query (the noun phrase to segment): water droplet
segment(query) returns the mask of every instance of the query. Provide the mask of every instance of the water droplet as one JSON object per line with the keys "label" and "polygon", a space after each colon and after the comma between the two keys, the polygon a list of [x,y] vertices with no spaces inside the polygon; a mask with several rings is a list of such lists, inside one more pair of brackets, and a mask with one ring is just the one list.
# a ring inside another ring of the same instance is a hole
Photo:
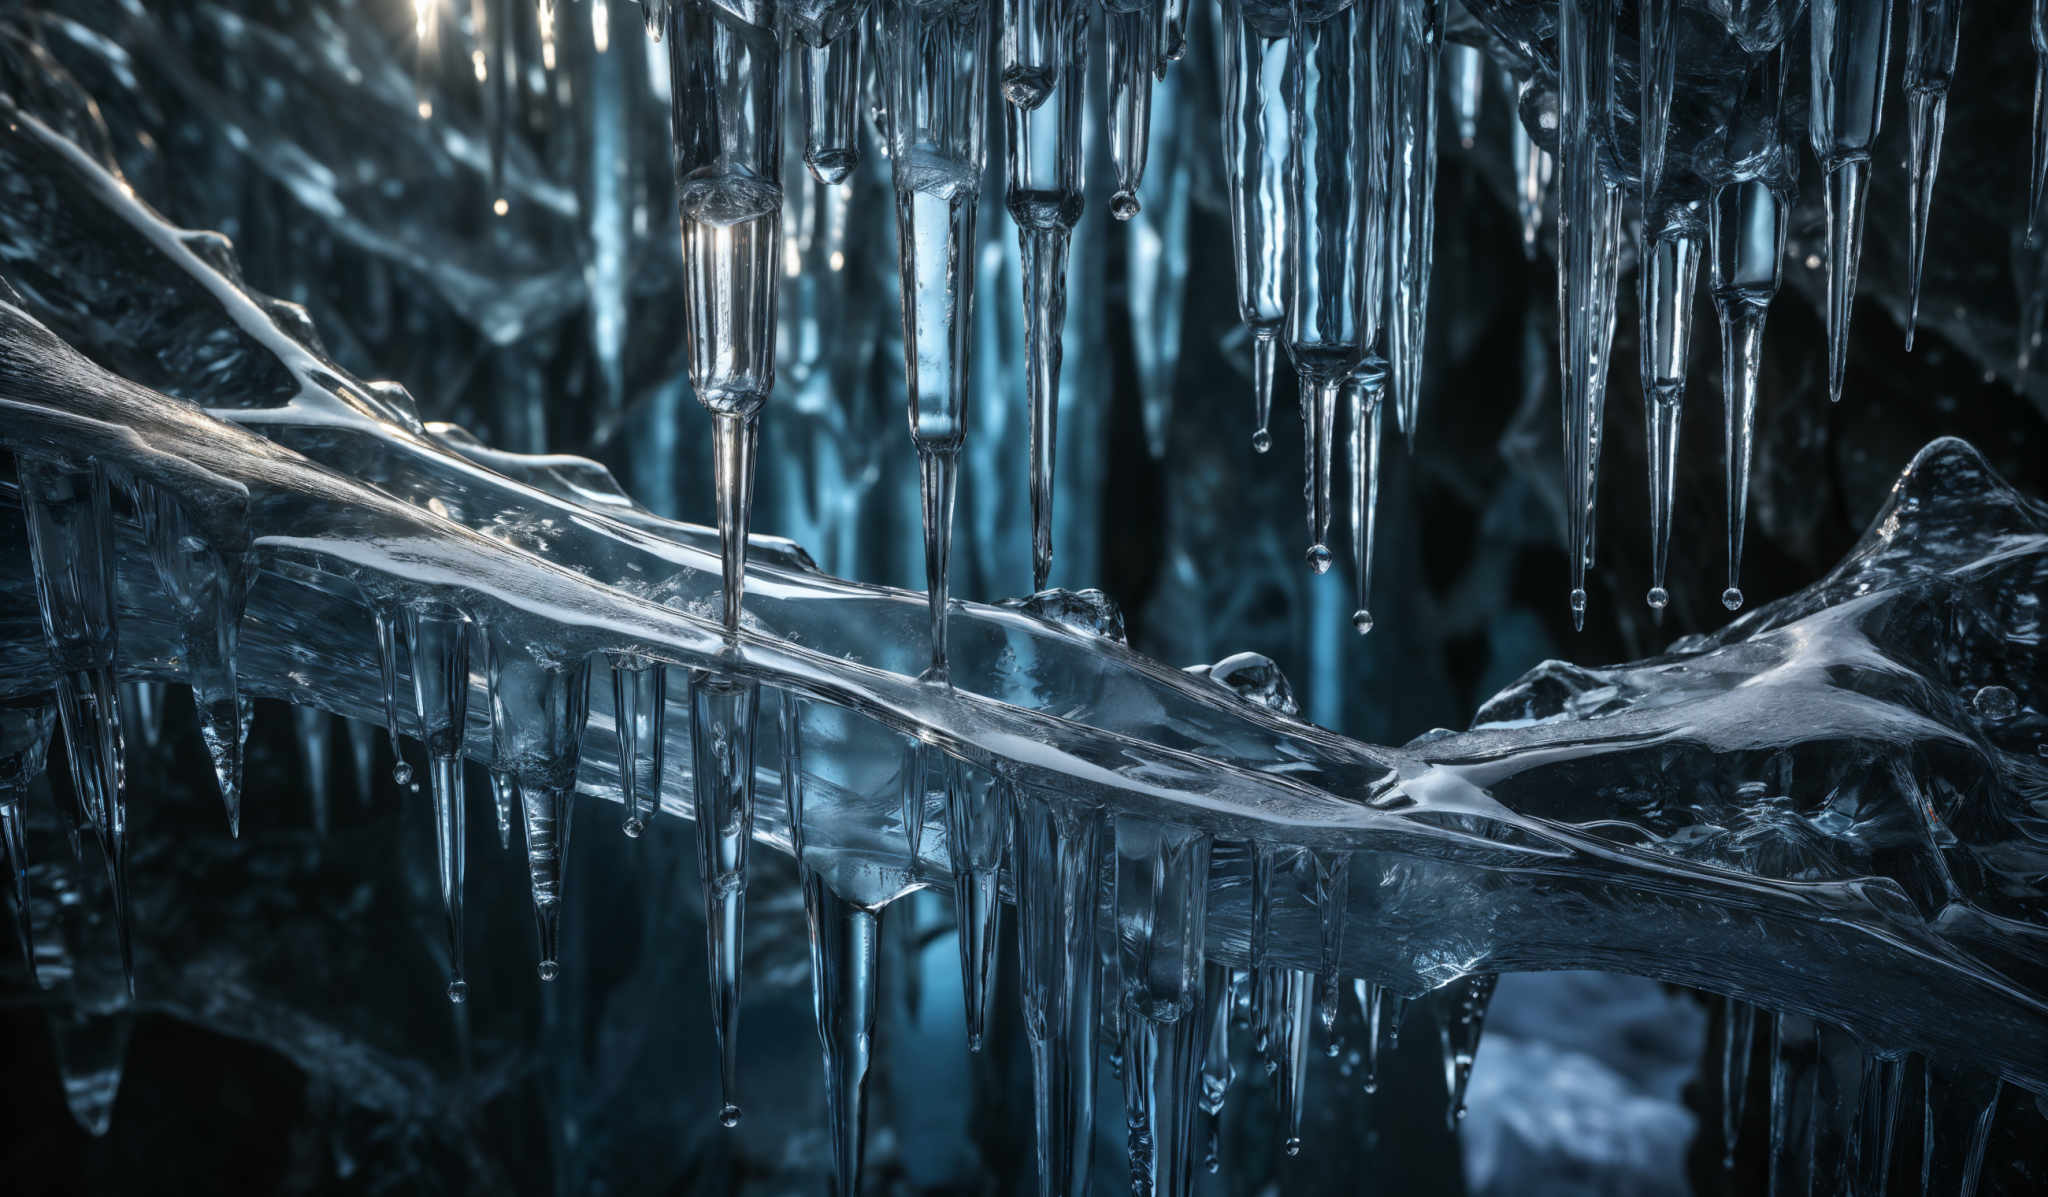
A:
{"label": "water droplet", "polygon": [[1725,608],[1730,611],[1739,610],[1743,604],[1744,598],[1742,591],[1735,587],[1729,587],[1721,594],[1721,600]]}
{"label": "water droplet", "polygon": [[1267,429],[1261,428],[1254,432],[1251,442],[1255,452],[1263,454],[1271,450],[1272,440],[1270,433]]}
{"label": "water droplet", "polygon": [[412,768],[409,763],[400,758],[394,765],[392,775],[396,783],[402,787],[408,787],[412,785],[414,776]]}
{"label": "water droplet", "polygon": [[1119,191],[1111,198],[1110,209],[1114,217],[1120,221],[1128,221],[1140,211],[1140,204],[1135,194],[1127,191]]}
{"label": "water droplet", "polygon": [[737,1105],[727,1104],[722,1107],[719,1114],[719,1121],[722,1126],[729,1128],[737,1126],[741,1119],[741,1109]]}
{"label": "water droplet", "polygon": [[1286,1140],[1284,1147],[1285,1153],[1290,1157],[1298,1157],[1301,1151],[1302,1145],[1302,1141],[1298,1138],[1290,1138]]}
{"label": "water droplet", "polygon": [[1669,599],[1668,591],[1664,587],[1658,586],[1650,589],[1647,594],[1646,601],[1649,607],[1656,610],[1662,610],[1668,605]]}
{"label": "water droplet", "polygon": [[1370,632],[1374,625],[1374,619],[1369,610],[1361,608],[1354,612],[1352,619],[1352,624],[1355,630],[1361,635]]}
{"label": "water droplet", "polygon": [[541,960],[538,965],[538,973],[540,980],[545,982],[554,980],[558,972],[557,962],[552,960]]}
{"label": "water droplet", "polygon": [[2011,718],[2018,712],[2019,704],[2013,691],[2003,685],[1988,685],[1977,690],[1972,700],[1972,706],[1978,717],[1991,721],[2003,721]]}
{"label": "water droplet", "polygon": [[630,817],[623,823],[622,828],[625,835],[630,838],[639,838],[645,828],[642,822],[638,817]]}
{"label": "water droplet", "polygon": [[505,197],[500,197],[493,202],[493,211],[496,216],[503,217],[509,212],[509,202]]}
{"label": "water droplet", "polygon": [[465,981],[458,979],[450,982],[447,988],[447,996],[450,1003],[459,1004],[466,1002],[467,992],[467,986]]}
{"label": "water droplet", "polygon": [[1332,562],[1332,553],[1326,545],[1320,544],[1313,544],[1306,553],[1306,560],[1312,572],[1319,575],[1327,572]]}
{"label": "water droplet", "polygon": [[1575,588],[1570,592],[1569,599],[1570,609],[1575,613],[1582,613],[1586,610],[1588,599],[1587,592],[1581,588]]}

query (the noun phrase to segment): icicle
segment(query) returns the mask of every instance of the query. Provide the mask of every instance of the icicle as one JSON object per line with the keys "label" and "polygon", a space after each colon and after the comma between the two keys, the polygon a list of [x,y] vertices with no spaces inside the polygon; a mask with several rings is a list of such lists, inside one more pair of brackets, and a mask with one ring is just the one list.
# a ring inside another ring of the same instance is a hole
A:
{"label": "icicle", "polygon": [[[446,918],[451,978],[446,991],[451,1003],[466,1000],[463,941],[463,890],[466,867],[464,764],[470,684],[470,620],[460,609],[439,602],[407,606],[405,628],[411,660],[416,713],[428,755],[438,862],[438,878]],[[566,846],[567,818],[560,819],[560,838]]]}
{"label": "icicle", "polygon": [[1695,289],[1704,233],[1700,215],[1694,204],[1674,202],[1666,206],[1654,231],[1645,223],[1646,246],[1639,263],[1641,385],[1645,404],[1645,425],[1649,438],[1652,577],[1646,600],[1651,609],[1661,611],[1669,601],[1665,587],[1668,546],[1678,458],[1678,441],[1692,331]]}
{"label": "icicle", "polygon": [[1268,1058],[1276,1070],[1275,1099],[1283,1136],[1283,1149],[1288,1156],[1298,1156],[1302,1147],[1301,1131],[1305,1104],[1305,1088],[1308,1072],[1311,1007],[1315,978],[1310,972],[1285,968],[1269,970],[1266,983],[1271,993]]}
{"label": "icicle", "polygon": [[1412,444],[1418,433],[1428,303],[1433,257],[1438,77],[1442,50],[1443,0],[1400,0],[1387,6],[1395,22],[1394,35],[1386,40],[1390,57],[1381,91],[1392,121],[1385,240],[1389,255],[1385,269],[1389,292],[1385,323],[1390,388],[1399,425]]}
{"label": "icicle", "polygon": [[946,624],[948,571],[959,453],[965,438],[965,407],[970,365],[977,215],[985,157],[986,80],[989,73],[985,7],[890,0],[884,4],[882,51],[890,84],[890,144],[895,190],[906,375],[912,436],[919,456],[932,641],[931,680],[943,682],[947,675]]}
{"label": "icicle", "polygon": [[1613,58],[1614,10],[1605,0],[1562,0],[1559,10],[1558,167],[1560,175],[1558,284],[1568,536],[1571,582],[1570,604],[1575,628],[1583,627],[1594,538],[1594,507],[1603,428],[1608,359],[1614,323],[1621,208],[1620,189],[1601,171],[1599,136],[1607,126],[1612,80],[1607,69]]}
{"label": "icicle", "polygon": [[760,688],[752,679],[694,671],[690,683],[694,771],[692,789],[706,917],[708,962],[723,1102],[719,1117],[725,1126],[737,1125],[741,1112],[737,1101],[738,1027],[747,869],[754,814],[755,722]]}
{"label": "icicle", "polygon": [[1451,97],[1454,121],[1461,147],[1468,150],[1475,147],[1479,119],[1483,103],[1486,60],[1484,53],[1477,46],[1455,41],[1448,46],[1447,86]]}
{"label": "icicle", "polygon": [[1910,247],[1908,282],[1908,317],[1904,344],[1911,351],[1917,318],[1933,189],[1939,166],[1948,98],[1956,66],[1963,0],[1908,0],[1910,20],[1903,82],[1909,106],[1911,192],[1908,206]]}
{"label": "icicle", "polygon": [[667,675],[664,664],[636,656],[623,656],[613,662],[614,713],[625,814],[622,830],[630,837],[637,837],[659,813],[664,760]]}
{"label": "icicle", "polygon": [[1852,1191],[1862,1197],[1884,1197],[1893,1157],[1904,1075],[1904,1058],[1900,1055],[1882,1055],[1866,1048],[1862,1053],[1857,1115],[1859,1148],[1850,1181],[1843,1191]]}
{"label": "icicle", "polygon": [[1387,996],[1381,985],[1359,978],[1353,981],[1354,993],[1366,1030],[1363,1058],[1364,1070],[1362,1088],[1367,1094],[1375,1093],[1378,1087],[1382,1033],[1382,1018]]}
{"label": "icicle", "polygon": [[1751,1055],[1753,1050],[1756,1007],[1735,998],[1725,998],[1722,1032],[1720,1080],[1722,1099],[1722,1132],[1725,1167],[1733,1168],[1746,1098]]}
{"label": "icicle", "polygon": [[2036,65],[2030,184],[2025,243],[2029,247],[2034,246],[2044,198],[2048,193],[2048,0],[2033,0],[2030,22],[2030,39],[2034,50]]}
{"label": "icicle", "polygon": [[306,773],[307,786],[312,806],[312,820],[317,835],[324,838],[329,830],[331,819],[331,729],[327,713],[316,707],[295,705],[292,709],[294,731]]}
{"label": "icicle", "polygon": [[1761,180],[1725,184],[1715,196],[1710,219],[1713,296],[1722,334],[1728,585],[1721,598],[1730,611],[1741,607],[1740,570],[1764,327],[1769,307],[1782,280],[1782,257],[1790,205],[1783,194]]}
{"label": "icicle", "polygon": [[131,716],[134,728],[145,747],[154,750],[161,745],[164,724],[166,687],[163,682],[137,681],[124,684],[124,711]]}
{"label": "icicle", "polygon": [[777,289],[782,248],[780,8],[776,4],[729,5],[710,0],[684,0],[674,11],[669,43],[674,161],[679,196],[685,276],[683,320],[691,386],[698,400],[714,417],[716,509],[723,567],[723,623],[729,632],[739,628],[753,496],[759,413],[773,388]]}
{"label": "icicle", "polygon": [[1377,239],[1360,235],[1375,204],[1371,189],[1354,166],[1372,82],[1362,6],[1351,5],[1323,19],[1307,23],[1299,4],[1290,6],[1292,51],[1286,80],[1293,137],[1288,157],[1287,226],[1292,235],[1290,255],[1291,292],[1287,321],[1288,348],[1298,376],[1305,433],[1305,486],[1309,531],[1308,565],[1318,575],[1329,569],[1330,480],[1338,396],[1348,374],[1359,362],[1370,339],[1359,320],[1377,313],[1365,259]]}
{"label": "icicle", "polygon": [[1254,353],[1254,448],[1263,454],[1271,447],[1269,427],[1274,369],[1289,296],[1286,169],[1291,136],[1284,87],[1291,43],[1284,29],[1266,29],[1241,10],[1241,0],[1222,0],[1217,38],[1222,98],[1221,134],[1232,221],[1232,240],[1238,314],[1252,334]]}
{"label": "icicle", "polygon": [[518,629],[494,621],[487,630],[487,673],[493,722],[493,768],[516,778],[539,945],[539,978],[552,981],[558,970],[560,912],[581,737],[588,712],[588,661],[549,661],[536,655]]}
{"label": "icicle", "polygon": [[1166,77],[1168,64],[1179,60],[1185,55],[1188,0],[1157,0],[1159,12],[1157,31],[1155,77],[1162,82]]}
{"label": "icicle", "polygon": [[403,754],[400,737],[400,694],[398,678],[399,627],[397,609],[378,604],[373,615],[375,627],[386,727],[393,758],[393,779],[401,788],[414,785],[413,770]]}
{"label": "icicle", "polygon": [[1033,591],[1045,590],[1053,553],[1052,529],[1058,412],[1069,241],[1083,210],[1081,114],[1085,103],[1087,31],[1092,0],[1005,0],[1002,46],[1007,165],[1006,206],[1018,229],[1026,342],[1026,378],[1030,404],[1029,469],[1032,518]]}
{"label": "icicle", "polygon": [[1371,354],[1353,377],[1350,391],[1351,463],[1353,485],[1351,495],[1351,520],[1355,582],[1355,602],[1351,619],[1354,629],[1362,636],[1375,626],[1370,606],[1375,541],[1383,397],[1386,374],[1385,360]]}
{"label": "icicle", "polygon": [[1208,961],[1204,966],[1203,1014],[1207,1027],[1200,1071],[1201,1107],[1206,1116],[1206,1143],[1202,1165],[1212,1174],[1220,1170],[1218,1143],[1221,1115],[1234,1074],[1230,1051],[1230,1026],[1236,1003],[1237,973],[1229,967]]}
{"label": "icicle", "polygon": [[1813,1190],[1819,1194],[1853,1192],[1863,1149],[1861,1112],[1864,1051],[1856,1039],[1846,1031],[1826,1022],[1818,1025],[1812,1124],[1812,1162],[1810,1168]]}
{"label": "icicle", "polygon": [[1814,1192],[1815,1123],[1819,1066],[1817,1029],[1814,1019],[1784,1011],[1775,1017],[1772,1037],[1770,1174],[1769,1197],[1807,1197]]}
{"label": "icicle", "polygon": [[947,760],[955,774],[948,788],[948,847],[952,866],[967,1038],[970,1050],[980,1052],[989,1011],[990,982],[994,972],[1002,909],[1000,877],[1009,844],[1012,800],[1009,784],[984,771]]}
{"label": "icicle", "polygon": [[1108,46],[1109,101],[1111,116],[1109,151],[1118,186],[1110,202],[1110,213],[1120,221],[1128,221],[1141,209],[1137,194],[1146,168],[1149,147],[1151,94],[1156,64],[1160,14],[1157,0],[1130,5],[1127,0],[1105,0],[1105,35]]}
{"label": "icicle", "polygon": [[805,874],[804,890],[814,947],[815,1002],[826,1081],[828,1119],[834,1148],[834,1197],[857,1197],[864,1154],[865,1091],[877,1012],[876,991],[879,912],[838,897],[813,874]]}
{"label": "icicle", "polygon": [[201,540],[178,501],[167,492],[146,487],[138,496],[144,530],[159,581],[179,612],[187,680],[191,686],[200,728],[226,807],[231,833],[238,835],[243,781],[243,751],[247,700],[240,696],[236,678],[236,652],[248,581],[242,553],[217,549]]}
{"label": "icicle", "polygon": [[1018,902],[1021,1009],[1032,1056],[1040,1197],[1082,1197],[1087,1191],[1092,1145],[1098,952],[1095,942],[1101,820],[1096,811],[1072,808],[1055,797],[1017,794],[1014,801],[1015,857],[1013,865]]}
{"label": "icicle", "polygon": [[798,5],[791,9],[791,20],[799,39],[792,52],[798,60],[806,131],[804,159],[808,169],[819,182],[832,185],[844,182],[859,163],[861,98],[867,0],[838,0],[814,6]]}
{"label": "icicle", "polygon": [[30,863],[26,848],[26,803],[31,785],[43,772],[56,713],[47,696],[0,707],[0,854],[4,854],[11,880],[16,938],[31,980],[41,987],[34,940],[29,873]]}
{"label": "icicle", "polygon": [[1210,838],[1200,830],[1125,816],[1115,820],[1115,912],[1125,1013],[1122,1038],[1132,1192],[1139,1197],[1185,1197],[1193,1185],[1191,1133],[1207,1025],[1199,1013],[1202,992]]}
{"label": "icicle", "polygon": [[1512,152],[1516,181],[1516,197],[1525,257],[1533,260],[1537,252],[1547,191],[1554,171],[1554,161],[1549,152],[1535,144],[1518,114],[1512,122]]}
{"label": "icicle", "polygon": [[104,1138],[110,1129],[115,1103],[125,1069],[125,1060],[132,1032],[134,1015],[125,1005],[110,1013],[75,1008],[50,1012],[50,1023],[66,1106],[78,1125],[95,1138]]}
{"label": "icicle", "polygon": [[1640,93],[1640,121],[1641,203],[1646,219],[1662,187],[1666,146],[1668,136],[1678,50],[1673,29],[1673,17],[1678,0],[1640,0],[1638,33]]}
{"label": "icicle", "polygon": [[1871,153],[1880,131],[1891,26],[1891,0],[1813,0],[1810,11],[1811,73],[1809,132],[1814,153],[1825,175],[1825,197],[1828,220],[1828,282],[1829,396],[1835,402],[1841,398],[1860,253]]}
{"label": "icicle", "polygon": [[1327,1044],[1334,1056],[1338,1046],[1335,1038],[1345,917],[1349,901],[1349,879],[1350,857],[1348,852],[1315,851],[1309,854],[1311,881],[1309,895],[1317,911],[1319,927],[1319,949],[1315,999],[1317,1015]]}
{"label": "icicle", "polygon": [[1931,1059],[1923,1063],[1923,1152],[1920,1170],[1921,1192],[1929,1197],[1972,1197],[1976,1193],[2002,1082],[1996,1076],[1953,1071]]}
{"label": "icicle", "polygon": [[24,456],[17,459],[20,492],[26,516],[39,612],[55,680],[57,703],[82,822],[92,826],[106,862],[123,967],[131,997],[134,987],[126,881],[127,858],[124,756],[116,675],[116,604],[115,543],[107,475],[97,466],[73,468]]}
{"label": "icicle", "polygon": [[1466,1113],[1465,1096],[1479,1043],[1488,1006],[1499,979],[1492,974],[1474,974],[1449,985],[1449,1002],[1442,1030],[1442,1044],[1448,1099],[1447,1122],[1454,1129]]}
{"label": "icicle", "polygon": [[367,807],[372,800],[374,788],[375,727],[366,722],[352,718],[344,721],[349,744],[358,805]]}

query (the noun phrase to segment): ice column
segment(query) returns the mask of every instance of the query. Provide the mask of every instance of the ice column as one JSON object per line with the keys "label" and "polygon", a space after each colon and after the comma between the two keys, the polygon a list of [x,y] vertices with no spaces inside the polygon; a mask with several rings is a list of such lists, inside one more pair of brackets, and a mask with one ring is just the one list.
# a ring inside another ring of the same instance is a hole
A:
{"label": "ice column", "polygon": [[1292,43],[1285,26],[1275,27],[1264,8],[1246,11],[1239,0],[1221,0],[1217,36],[1222,102],[1221,138],[1231,215],[1238,315],[1252,335],[1254,356],[1254,448],[1263,454],[1270,446],[1269,426],[1274,369],[1291,290],[1288,268],[1287,162],[1292,139],[1284,87]]}
{"label": "ice column", "polygon": [[1940,160],[1948,97],[1956,68],[1963,0],[1910,0],[1906,59],[1903,80],[1909,106],[1910,166],[1908,312],[1905,347],[1911,350],[1917,318],[1933,190]]}

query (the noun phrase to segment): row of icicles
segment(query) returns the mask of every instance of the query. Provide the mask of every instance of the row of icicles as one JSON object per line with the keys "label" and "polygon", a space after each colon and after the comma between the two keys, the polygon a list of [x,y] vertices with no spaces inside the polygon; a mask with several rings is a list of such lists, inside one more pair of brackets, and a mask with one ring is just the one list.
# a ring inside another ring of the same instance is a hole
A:
{"label": "row of icicles", "polygon": [[[685,269],[685,329],[692,386],[719,426],[718,509],[728,551],[728,616],[737,619],[759,410],[773,388],[783,65],[793,62],[802,88],[806,164],[822,184],[843,184],[860,158],[864,114],[876,123],[895,178],[910,424],[920,464],[932,621],[932,677],[944,678],[946,577],[967,380],[975,255],[970,252],[986,155],[985,95],[992,78],[1003,95],[1006,201],[1020,240],[1029,398],[1034,590],[1043,588],[1051,565],[1056,423],[1068,240],[1084,209],[1080,126],[1093,0],[1002,0],[961,4],[844,0],[794,5],[645,2],[649,35],[668,38]],[[1348,416],[1356,628],[1368,631],[1382,400],[1412,440],[1419,428],[1433,238],[1437,109],[1446,0],[1377,0],[1306,21],[1303,8],[1218,0],[1215,24],[1238,307],[1254,346],[1256,448],[1266,450],[1275,359],[1284,344],[1301,386],[1311,569],[1327,571],[1339,411]],[[1728,609],[1741,607],[1740,569],[1765,317],[1780,284],[1796,171],[1782,118],[1793,32],[1780,5],[1730,6],[1727,31],[1755,60],[1733,118],[1725,176],[1705,195],[1666,185],[1664,162],[1675,76],[1674,0],[1638,4],[1641,97],[1618,96],[1614,0],[1565,0],[1558,6],[1556,161],[1511,120],[1524,246],[1534,252],[1554,177],[1571,610],[1582,627],[1628,188],[1600,168],[1601,143],[1617,106],[1639,101],[1642,177],[1635,189],[1642,389],[1651,462],[1652,608],[1662,609],[1695,285],[1704,252],[1722,330]],[[1879,132],[1890,54],[1892,0],[1818,0],[1810,6],[1810,143],[1827,179],[1829,396],[1841,394],[1872,148]],[[1146,162],[1151,87],[1184,52],[1190,25],[1186,0],[1103,0],[1115,216],[1135,214]],[[1929,213],[1958,46],[1962,0],[1909,0],[1903,75],[1911,123],[1910,311],[1916,316]],[[493,204],[501,215],[510,69],[513,0],[466,0],[473,72],[487,90]],[[1447,77],[1460,139],[1473,137],[1487,69],[1478,48],[1453,43]],[[414,0],[420,47],[419,112],[430,114],[425,66],[444,0]],[[2048,122],[2037,104],[2031,213],[2038,213],[2048,169]],[[537,0],[542,64],[554,68],[557,3]],[[599,62],[609,48],[610,0],[589,2]],[[1500,30],[1513,0],[1467,0],[1472,15]],[[2036,2],[2032,37],[2048,73],[2048,0]]]}

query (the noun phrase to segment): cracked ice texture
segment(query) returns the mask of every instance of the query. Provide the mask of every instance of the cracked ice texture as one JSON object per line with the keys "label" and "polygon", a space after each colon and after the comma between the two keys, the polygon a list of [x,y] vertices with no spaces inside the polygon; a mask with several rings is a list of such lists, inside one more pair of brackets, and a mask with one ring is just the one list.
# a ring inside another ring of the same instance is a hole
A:
{"label": "cracked ice texture", "polygon": [[[1604,670],[1546,665],[1484,707],[1474,731],[1373,748],[1294,721],[1102,640],[999,609],[964,603],[955,616],[955,692],[915,684],[924,651],[922,596],[826,578],[785,542],[757,546],[740,653],[721,659],[713,608],[719,571],[708,533],[646,515],[590,463],[496,453],[414,417],[402,391],[356,380],[325,357],[305,320],[241,286],[222,238],[176,231],[132,197],[102,165],[26,112],[0,135],[0,172],[14,187],[0,225],[10,296],[0,308],[0,435],[16,453],[96,457],[125,482],[167,489],[205,512],[208,538],[253,549],[259,570],[242,633],[241,674],[246,691],[367,718],[382,708],[363,586],[451,599],[561,658],[626,650],[677,664],[737,669],[846,712],[806,729],[807,842],[823,861],[858,858],[878,898],[944,875],[945,838],[928,830],[921,860],[888,859],[873,843],[896,809],[906,733],[1041,788],[1247,840],[1351,853],[1344,970],[1416,993],[1470,972],[1593,966],[1684,982],[1827,1019],[1876,1041],[2048,1086],[2040,846],[2032,805],[2044,787],[2040,606],[2048,581],[2048,514],[2001,483],[1965,444],[1938,441],[1914,460],[1861,544],[1820,583],[1660,658]],[[121,663],[128,675],[175,679],[172,621],[159,596],[124,568]],[[1211,879],[1210,951],[1241,960],[1249,921],[1244,877],[1227,868]],[[1297,968],[1316,963],[1317,912],[1285,892],[1272,916],[1275,954]],[[602,686],[579,783],[586,792],[617,797]],[[12,694],[48,684],[39,644],[7,643],[0,672]],[[480,699],[471,699],[470,754],[488,759]],[[23,603],[30,584],[17,550],[3,584]],[[123,519],[123,563],[141,559],[140,529]],[[688,760],[681,716],[669,719],[671,761]],[[769,817],[759,834],[786,847],[786,830]]]}

